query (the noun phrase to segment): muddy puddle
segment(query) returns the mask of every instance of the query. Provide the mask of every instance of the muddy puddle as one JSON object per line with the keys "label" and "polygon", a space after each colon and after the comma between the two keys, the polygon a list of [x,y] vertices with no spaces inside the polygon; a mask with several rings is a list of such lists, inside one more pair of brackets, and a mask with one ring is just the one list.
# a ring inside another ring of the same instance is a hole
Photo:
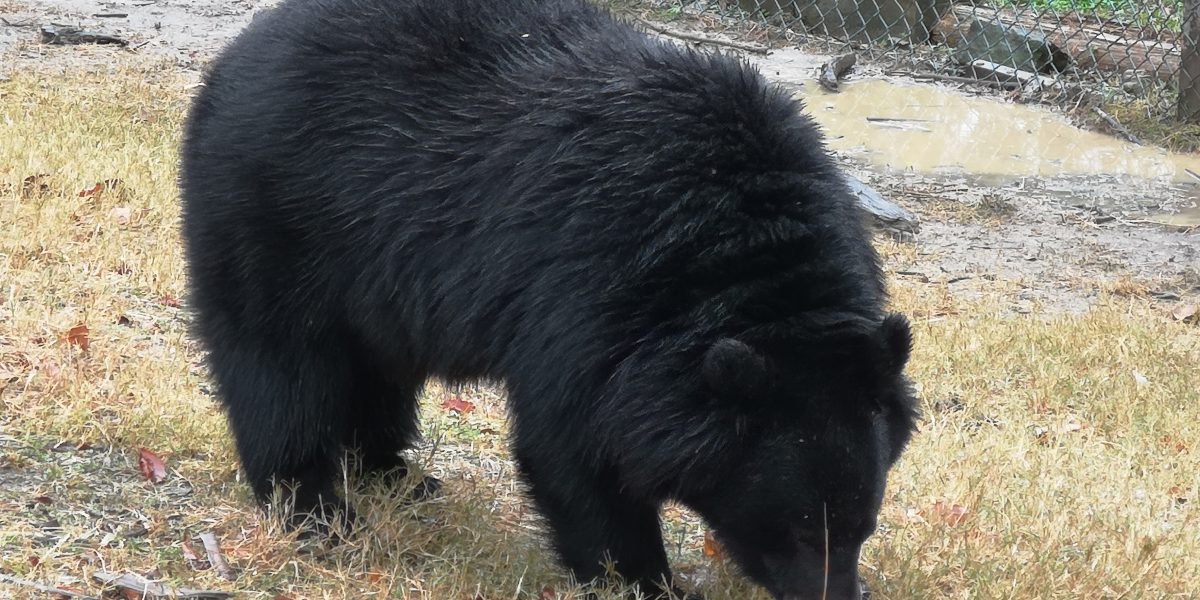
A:
{"label": "muddy puddle", "polygon": [[1065,204],[1146,214],[1155,212],[1156,219],[1183,226],[1200,222],[1200,209],[1193,208],[1200,193],[1196,173],[1200,173],[1200,154],[1175,154],[1153,147],[1135,145],[1111,136],[1083,130],[1047,108],[1015,104],[993,97],[972,95],[943,86],[873,77],[867,67],[856,71],[837,94],[824,91],[814,78],[824,58],[795,50],[779,50],[755,60],[765,76],[792,89],[805,101],[806,109],[827,133],[827,145],[841,156],[872,170],[963,183],[971,187],[1010,188],[1039,193]]}
{"label": "muddy puddle", "polygon": [[992,179],[1073,176],[1120,176],[1165,182],[1185,182],[1191,180],[1186,170],[1200,173],[1200,155],[1171,154],[1160,149],[1135,145],[1104,134],[1080,130],[1061,117],[1048,111],[991,98],[970,96],[932,85],[909,85],[878,79],[847,82],[839,94],[825,93],[814,82],[805,84],[807,111],[828,131],[830,148],[882,168],[910,170],[922,173],[957,172],[988,176]]}

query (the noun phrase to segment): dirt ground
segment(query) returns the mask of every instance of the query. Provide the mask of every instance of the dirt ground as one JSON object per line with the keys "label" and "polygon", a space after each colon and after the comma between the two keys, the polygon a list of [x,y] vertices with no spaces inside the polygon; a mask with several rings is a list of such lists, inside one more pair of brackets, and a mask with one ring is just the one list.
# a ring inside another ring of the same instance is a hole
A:
{"label": "dirt ground", "polygon": [[[1099,177],[1055,177],[1014,181],[991,181],[966,175],[935,175],[880,170],[848,154],[840,158],[851,172],[921,218],[917,232],[891,232],[880,238],[892,276],[965,296],[987,295],[997,288],[980,282],[1001,282],[1020,291],[1004,295],[1013,314],[1083,312],[1101,295],[1114,292],[1159,302],[1164,310],[1200,293],[1200,228],[1165,224],[1153,214],[1186,207],[1198,197],[1194,184]],[[0,0],[0,82],[12,71],[33,66],[59,68],[109,62],[115,54],[132,52],[164,58],[195,80],[202,64],[259,11],[277,0],[167,0],[111,2],[80,0]],[[49,509],[23,510],[29,498],[41,497],[28,491],[58,487],[55,478],[74,477],[105,480],[137,477],[102,446],[75,447],[68,443],[29,457],[28,469],[0,469],[0,511],[0,519],[20,502],[24,514],[45,515],[46,544],[54,544],[55,519],[77,518],[127,524],[98,535],[135,540],[145,532],[139,514],[50,515]],[[78,26],[128,39],[127,49],[96,45],[56,46],[39,44],[39,26],[51,23]],[[801,82],[825,59],[816,53],[799,57],[792,52],[785,65],[770,57],[754,57],[769,77],[788,83],[805,95],[817,93]],[[180,506],[178,518],[185,520],[193,490],[186,486],[160,488],[150,502]],[[481,467],[490,481],[510,483],[511,464],[499,459]],[[26,445],[0,430],[0,453]],[[867,64],[855,73],[858,77],[878,74],[880,69]]]}

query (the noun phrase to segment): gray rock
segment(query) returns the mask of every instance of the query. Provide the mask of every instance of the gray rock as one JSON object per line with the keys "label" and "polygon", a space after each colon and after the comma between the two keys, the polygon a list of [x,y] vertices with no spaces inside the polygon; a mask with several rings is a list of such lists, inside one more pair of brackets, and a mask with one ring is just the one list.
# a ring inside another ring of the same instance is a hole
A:
{"label": "gray rock", "polygon": [[1023,71],[1038,72],[1056,72],[1066,69],[1070,62],[1069,56],[1056,46],[1048,41],[1044,34],[1013,24],[1007,24],[997,21],[985,21],[973,19],[962,42],[955,49],[955,58],[960,64],[967,65],[981,60]]}

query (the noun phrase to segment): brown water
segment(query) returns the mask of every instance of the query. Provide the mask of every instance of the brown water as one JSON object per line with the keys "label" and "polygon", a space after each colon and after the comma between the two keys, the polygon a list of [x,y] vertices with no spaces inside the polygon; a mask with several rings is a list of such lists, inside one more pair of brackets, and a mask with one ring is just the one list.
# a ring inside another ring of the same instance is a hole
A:
{"label": "brown water", "polygon": [[878,79],[845,82],[840,93],[826,93],[808,76],[802,93],[809,113],[827,130],[829,148],[863,159],[874,166],[928,173],[953,172],[1009,178],[1083,175],[1124,176],[1162,181],[1190,181],[1185,169],[1200,172],[1200,154],[1172,154],[1157,148],[1133,145],[1111,136],[1081,130],[1050,111],[991,98],[971,96],[942,87],[925,84],[906,84]]}

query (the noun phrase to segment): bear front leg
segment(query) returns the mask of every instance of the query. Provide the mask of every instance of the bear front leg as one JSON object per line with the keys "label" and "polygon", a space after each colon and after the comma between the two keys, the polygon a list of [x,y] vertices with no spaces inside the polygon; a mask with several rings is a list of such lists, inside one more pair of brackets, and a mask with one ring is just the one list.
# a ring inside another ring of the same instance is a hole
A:
{"label": "bear front leg", "polygon": [[[658,504],[623,494],[614,474],[589,472],[582,461],[573,462],[559,454],[545,452],[544,448],[539,452],[518,452],[517,457],[522,474],[529,486],[533,499],[551,527],[554,543],[562,562],[580,583],[605,583],[609,561],[624,584],[635,584],[648,598],[667,597],[662,585],[670,580],[670,572],[661,534]],[[676,590],[677,598],[686,598]]]}

